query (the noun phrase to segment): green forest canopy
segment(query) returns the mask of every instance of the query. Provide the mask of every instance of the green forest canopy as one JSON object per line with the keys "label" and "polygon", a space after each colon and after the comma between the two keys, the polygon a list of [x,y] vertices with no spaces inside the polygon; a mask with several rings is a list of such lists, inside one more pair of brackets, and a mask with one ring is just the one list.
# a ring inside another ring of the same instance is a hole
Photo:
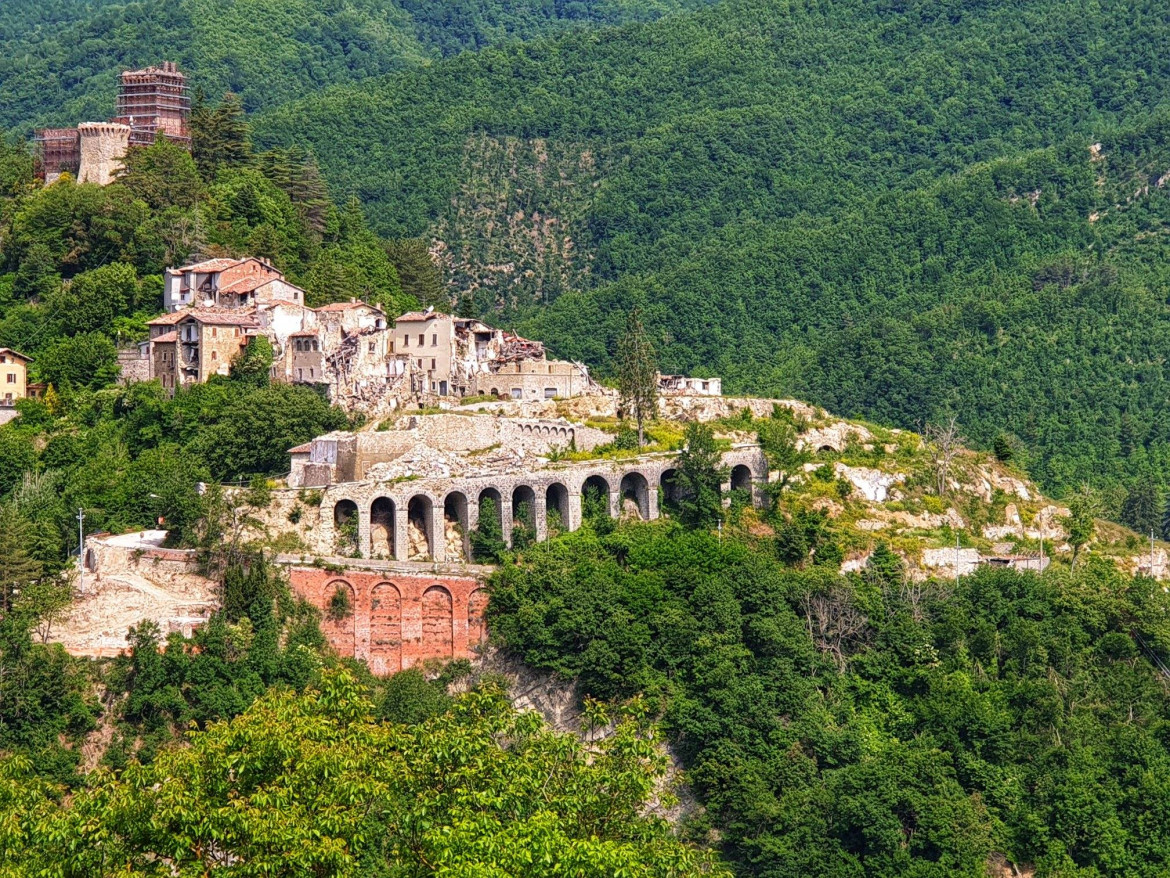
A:
{"label": "green forest canopy", "polygon": [[1149,643],[1163,655],[1170,647],[1166,594],[1154,580],[1122,577],[1107,561],[1035,574],[985,568],[956,582],[915,583],[904,578],[896,555],[880,544],[862,575],[846,577],[807,558],[796,567],[778,563],[779,539],[731,537],[658,523],[628,526],[600,539],[590,527],[527,551],[524,563],[503,568],[494,579],[489,615],[493,637],[532,666],[580,681],[583,696],[618,700],[638,692],[662,710],[667,733],[705,810],[693,817],[689,830],[701,838],[715,828],[738,875],[774,878],[984,878],[1005,859],[1041,877],[1163,876],[1170,866],[1165,827],[1170,815],[1170,696],[1142,650]]}
{"label": "green forest canopy", "polygon": [[429,63],[434,58],[488,45],[576,27],[655,18],[671,11],[701,5],[708,0],[608,0],[587,3],[558,0],[301,0],[7,0],[0,9],[0,126],[26,131],[34,125],[70,125],[111,116],[120,71],[171,60],[192,77],[198,88],[216,97],[228,89],[241,95],[248,109],[274,106],[334,84],[356,81]]}

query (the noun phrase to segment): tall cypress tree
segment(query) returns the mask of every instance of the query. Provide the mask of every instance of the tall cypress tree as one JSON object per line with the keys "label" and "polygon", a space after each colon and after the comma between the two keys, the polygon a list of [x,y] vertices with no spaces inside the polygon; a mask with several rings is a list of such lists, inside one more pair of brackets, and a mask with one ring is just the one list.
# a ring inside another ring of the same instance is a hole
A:
{"label": "tall cypress tree", "polygon": [[1163,509],[1160,532],[1163,540],[1170,540],[1170,495],[1168,495]]}
{"label": "tall cypress tree", "polygon": [[1130,489],[1121,509],[1121,520],[1142,535],[1148,535],[1158,530],[1161,524],[1160,520],[1161,500],[1158,489],[1148,477],[1135,483]]}
{"label": "tall cypress tree", "polygon": [[657,395],[657,368],[655,352],[642,323],[640,309],[636,307],[629,312],[625,329],[618,346],[618,381],[622,407],[626,415],[633,415],[637,423],[638,443],[639,449],[645,444],[644,433],[644,423],[655,416]]}
{"label": "tall cypress tree", "polygon": [[685,445],[679,457],[676,480],[679,490],[678,504],[682,521],[692,528],[707,528],[715,526],[722,517],[722,502],[721,485],[727,474],[712,428],[706,424],[689,423],[685,432]]}

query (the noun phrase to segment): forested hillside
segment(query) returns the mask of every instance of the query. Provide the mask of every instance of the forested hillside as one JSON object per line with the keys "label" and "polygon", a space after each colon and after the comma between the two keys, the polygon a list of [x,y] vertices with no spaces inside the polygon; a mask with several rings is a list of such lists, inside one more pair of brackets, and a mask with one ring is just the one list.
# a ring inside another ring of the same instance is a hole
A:
{"label": "forested hillside", "polygon": [[1164,832],[1170,789],[1166,737],[1170,698],[1140,644],[1166,645],[1166,596],[1152,580],[1119,578],[1105,563],[1037,576],[988,569],[955,583],[908,583],[894,553],[878,549],[860,577],[842,578],[814,552],[793,566],[776,562],[777,539],[733,537],[651,523],[600,537],[588,530],[533,549],[520,566],[505,568],[495,581],[490,612],[495,635],[534,666],[580,679],[585,695],[609,700],[641,692],[663,712],[666,728],[705,808],[688,825],[697,838],[719,838],[738,875],[774,878],[982,878],[993,875],[1160,877],[1170,868]]}
{"label": "forested hillside", "polygon": [[1167,478],[1166,323],[1160,227],[1167,204],[1161,178],[1170,165],[1164,112],[1170,22],[1160,4],[888,4],[857,0],[817,4],[732,0],[673,20],[471,53],[423,70],[321,93],[262,116],[262,140],[309,142],[334,185],[361,198],[375,226],[391,233],[432,235],[464,307],[505,317],[565,355],[608,369],[623,310],[635,300],[644,304],[667,370],[722,374],[730,391],[802,396],[844,413],[911,427],[944,412],[956,413],[969,437],[984,444],[1003,431],[1024,441],[1034,475],[1057,493],[1089,481],[1116,487],[1114,510],[1130,481]]}
{"label": "forested hillside", "polygon": [[655,18],[668,12],[704,4],[707,0],[611,0],[599,3],[529,0],[465,0],[455,3],[425,0],[177,0],[7,0],[0,9],[0,127],[26,131],[34,125],[70,125],[83,120],[102,120],[111,115],[118,72],[167,60],[177,61],[203,91],[216,98],[228,89],[240,94],[247,109],[275,106],[334,84],[352,82],[424,64],[443,55],[575,27]]}

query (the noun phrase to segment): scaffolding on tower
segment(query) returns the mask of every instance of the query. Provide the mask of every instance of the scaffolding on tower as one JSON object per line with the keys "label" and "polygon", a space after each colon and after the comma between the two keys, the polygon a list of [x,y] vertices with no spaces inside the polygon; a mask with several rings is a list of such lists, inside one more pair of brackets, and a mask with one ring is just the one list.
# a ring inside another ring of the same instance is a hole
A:
{"label": "scaffolding on tower", "polygon": [[35,132],[35,154],[38,175],[42,178],[52,180],[62,173],[77,174],[81,159],[80,136],[77,128],[56,128],[54,129],[40,129]]}
{"label": "scaffolding on tower", "polygon": [[113,120],[131,127],[130,146],[147,146],[153,144],[159,135],[190,149],[188,122],[190,111],[190,97],[185,75],[179,72],[174,62],[164,62],[160,65],[122,73],[117,105],[117,114]]}

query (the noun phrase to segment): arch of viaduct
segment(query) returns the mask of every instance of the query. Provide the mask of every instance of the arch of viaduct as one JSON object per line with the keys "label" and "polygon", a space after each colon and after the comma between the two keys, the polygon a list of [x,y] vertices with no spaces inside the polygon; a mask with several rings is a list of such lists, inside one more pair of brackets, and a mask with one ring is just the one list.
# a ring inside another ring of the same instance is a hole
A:
{"label": "arch of viaduct", "polygon": [[[513,522],[525,505],[538,542],[548,538],[550,517],[557,516],[563,529],[571,531],[581,527],[583,493],[591,487],[607,499],[609,516],[619,518],[628,501],[643,521],[659,519],[664,504],[678,495],[673,482],[678,456],[676,452],[643,455],[625,460],[602,460],[549,464],[532,472],[383,482],[372,480],[336,484],[324,489],[317,540],[321,549],[331,554],[343,529],[355,535],[359,557],[412,561],[408,540],[412,523],[426,537],[426,561],[467,561],[470,557],[470,533],[479,525],[480,505],[488,497],[496,504],[505,543],[512,545]],[[739,445],[722,455],[730,476],[723,489],[748,491],[752,502],[758,504],[768,473],[765,457],[758,445]],[[463,546],[447,546],[448,524],[456,524]]]}

